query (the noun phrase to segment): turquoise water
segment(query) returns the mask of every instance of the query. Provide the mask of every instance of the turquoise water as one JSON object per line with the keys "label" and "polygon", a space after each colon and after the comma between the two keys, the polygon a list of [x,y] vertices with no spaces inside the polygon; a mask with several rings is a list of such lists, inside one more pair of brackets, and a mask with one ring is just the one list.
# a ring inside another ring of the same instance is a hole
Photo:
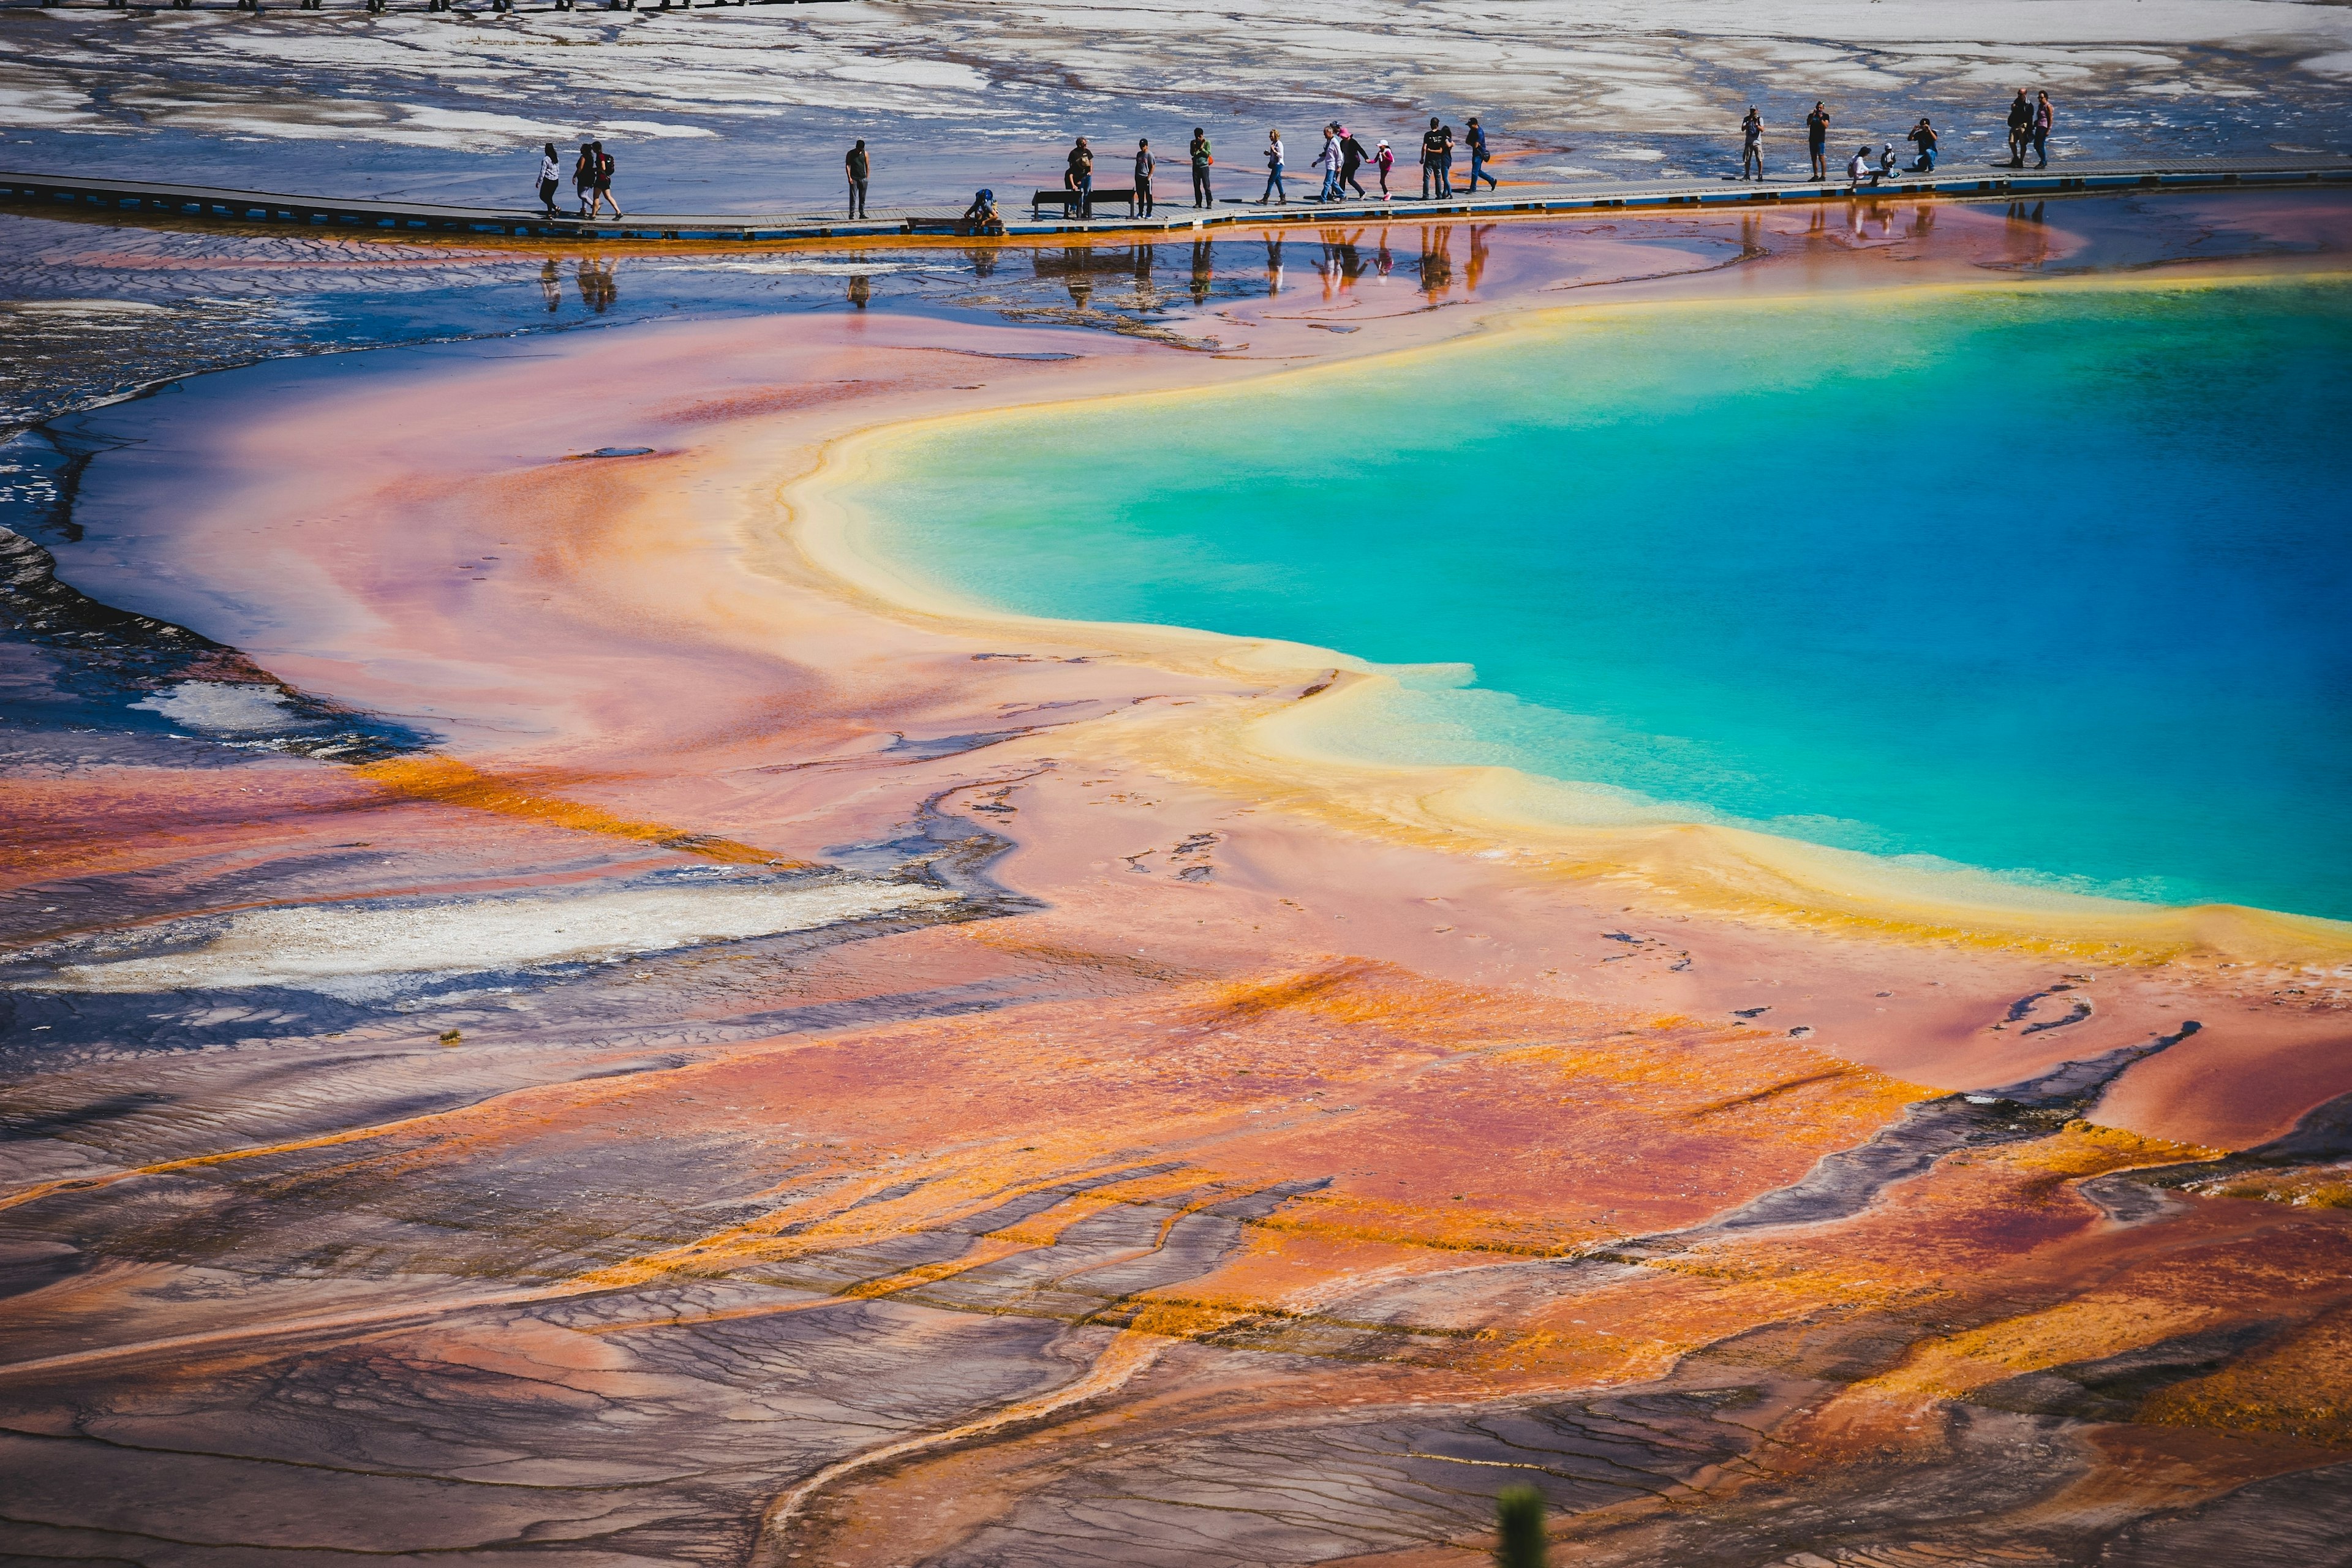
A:
{"label": "turquoise water", "polygon": [[2219,900],[2352,918],[2352,286],[2276,282],[2162,289],[2041,288],[1619,310],[1423,355],[1287,376],[1248,388],[991,417],[913,434],[889,447],[859,497],[884,552],[962,595],[1034,615],[1179,625],[1318,644],[1383,664],[1469,663],[1475,684],[1421,678],[1371,744],[1400,761],[1492,762],[1632,793],[1685,815],[1885,855],[1931,857],[2029,880],[2160,901]]}

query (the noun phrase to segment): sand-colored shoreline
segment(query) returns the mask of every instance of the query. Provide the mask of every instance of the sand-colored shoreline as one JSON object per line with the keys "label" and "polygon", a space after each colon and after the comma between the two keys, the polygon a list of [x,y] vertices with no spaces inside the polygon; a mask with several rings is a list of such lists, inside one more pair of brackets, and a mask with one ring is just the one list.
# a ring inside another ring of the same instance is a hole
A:
{"label": "sand-colored shoreline", "polygon": [[[1307,691],[1297,701],[1126,727],[1124,755],[1235,798],[1274,800],[1348,830],[1615,878],[1666,907],[1931,940],[2012,944],[2058,956],[2143,963],[2198,953],[2243,963],[2333,966],[2352,958],[2352,922],[2231,904],[2157,905],[2042,888],[1960,866],[1925,868],[1717,822],[1675,819],[1671,805],[1629,811],[1620,793],[1500,767],[1397,764],[1366,754],[1356,716],[1376,708],[1396,680],[1345,651],[1185,627],[1036,618],[980,604],[910,573],[875,543],[873,521],[852,498],[870,489],[876,452],[908,436],[982,424],[1013,408],[1035,417],[1103,398],[1099,387],[1084,395],[873,424],[826,443],[818,468],[781,489],[802,557],[877,611],[954,634],[1058,646],[1079,642],[1181,673]],[[1379,347],[1264,373],[1279,379],[1372,374],[1408,378],[1417,359],[1490,347],[1508,336],[1631,312],[1758,309],[1819,299],[1811,289],[1728,293],[1716,276],[1686,280],[1639,301],[1554,305],[1511,298],[1479,311],[1438,342]],[[1916,281],[1866,278],[1857,287],[1946,296],[2047,290],[2119,292],[2342,280],[2349,276],[2326,259],[2252,269],[2207,267],[2120,276]],[[1190,385],[1134,387],[1108,395],[1144,405],[1174,402],[1232,385],[1230,379],[1203,377]]]}

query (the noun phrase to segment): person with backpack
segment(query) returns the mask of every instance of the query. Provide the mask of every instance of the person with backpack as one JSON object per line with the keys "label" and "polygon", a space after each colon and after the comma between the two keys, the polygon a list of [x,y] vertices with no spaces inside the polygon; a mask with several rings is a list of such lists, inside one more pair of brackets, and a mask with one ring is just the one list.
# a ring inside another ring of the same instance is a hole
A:
{"label": "person with backpack", "polygon": [[2007,113],[2007,129],[2010,155],[2009,167],[2021,168],[2027,145],[2031,137],[2035,112],[2023,89],[2019,89],[2016,93]]}
{"label": "person with backpack", "polygon": [[578,214],[581,218],[589,218],[593,199],[598,163],[593,142],[583,140],[580,146],[572,172]]}
{"label": "person with backpack", "polygon": [[1741,124],[1743,138],[1743,156],[1741,178],[1761,179],[1763,174],[1760,150],[1762,122],[1758,110],[1751,104]]}
{"label": "person with backpack", "polygon": [[559,189],[562,171],[559,156],[552,142],[543,142],[543,154],[538,175],[538,195],[548,218],[556,218],[555,198]]}
{"label": "person with backpack", "polygon": [[1465,135],[1471,160],[1468,190],[1475,196],[1481,178],[1487,182],[1490,190],[1499,190],[1499,182],[1485,168],[1490,155],[1486,135],[1476,116],[1471,116],[1467,122]]}
{"label": "person with backpack", "polygon": [[1152,216],[1154,205],[1151,180],[1156,170],[1156,159],[1150,150],[1149,139],[1139,139],[1133,170],[1136,210],[1142,216]]}
{"label": "person with backpack", "polygon": [[849,195],[849,217],[854,220],[866,217],[866,200],[870,173],[870,159],[865,140],[860,137],[845,155],[845,165]]}
{"label": "person with backpack", "polygon": [[1189,154],[1192,183],[1193,205],[1197,208],[1213,208],[1214,199],[1211,185],[1210,171],[1213,163],[1213,149],[1203,128],[1195,126],[1189,147]]}
{"label": "person with backpack", "polygon": [[616,161],[611,153],[605,151],[600,140],[592,143],[595,161],[594,184],[588,216],[593,217],[601,205],[610,205],[614,217],[619,219],[625,216],[612,195],[612,187],[616,168]]}

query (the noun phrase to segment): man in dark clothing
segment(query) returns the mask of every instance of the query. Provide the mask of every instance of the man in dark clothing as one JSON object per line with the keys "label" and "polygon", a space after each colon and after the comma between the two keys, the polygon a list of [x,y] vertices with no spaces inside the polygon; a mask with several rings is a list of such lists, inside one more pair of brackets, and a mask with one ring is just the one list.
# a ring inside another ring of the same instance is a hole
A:
{"label": "man in dark clothing", "polygon": [[1423,187],[1421,199],[1427,200],[1444,194],[1444,159],[1450,147],[1450,136],[1444,131],[1440,118],[1432,117],[1422,141]]}
{"label": "man in dark clothing", "polygon": [[1156,171],[1156,157],[1150,151],[1148,138],[1139,139],[1133,166],[1135,208],[1140,216],[1149,216],[1155,211],[1151,181]]}
{"label": "man in dark clothing", "polygon": [[1498,190],[1499,183],[1486,168],[1489,154],[1486,135],[1476,116],[1472,116],[1467,122],[1465,136],[1471,157],[1469,192],[1475,195],[1483,177],[1490,188]]}
{"label": "man in dark clothing", "polygon": [[2008,167],[2022,168],[2025,148],[2030,139],[2034,112],[2024,90],[2021,89],[2017,92],[2008,111],[2007,123],[2011,158]]}
{"label": "man in dark clothing", "polygon": [[1195,127],[1189,148],[1194,206],[1213,208],[1214,200],[1211,186],[1210,170],[1213,162],[1212,148],[1203,128]]}
{"label": "man in dark clothing", "polygon": [[1369,155],[1356,135],[1342,129],[1340,185],[1352,189],[1360,198],[1368,195],[1358,179],[1358,173]]}
{"label": "man in dark clothing", "polygon": [[1824,102],[1818,100],[1805,120],[1812,179],[1826,180],[1826,134],[1832,120]]}
{"label": "man in dark clothing", "polygon": [[853,220],[867,216],[866,206],[870,170],[870,161],[865,141],[859,138],[845,155],[845,170],[849,191],[850,209],[849,216]]}
{"label": "man in dark clothing", "polygon": [[1079,195],[1078,216],[1081,219],[1091,219],[1091,184],[1093,156],[1086,137],[1080,136],[1068,154],[1065,185]]}

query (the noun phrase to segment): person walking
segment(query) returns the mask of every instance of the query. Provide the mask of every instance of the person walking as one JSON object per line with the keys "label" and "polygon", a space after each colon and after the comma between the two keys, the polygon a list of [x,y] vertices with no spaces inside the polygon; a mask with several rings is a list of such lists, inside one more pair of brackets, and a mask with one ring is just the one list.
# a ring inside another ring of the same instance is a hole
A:
{"label": "person walking", "polygon": [[1931,173],[1935,166],[1936,149],[1939,139],[1937,132],[1933,129],[1928,117],[1922,116],[1915,128],[1906,137],[1917,147],[1917,157],[1913,166],[1913,172]]}
{"label": "person walking", "polygon": [[849,195],[849,216],[853,220],[867,217],[866,198],[870,175],[870,159],[865,140],[860,137],[845,155],[845,166]]}
{"label": "person walking", "polygon": [[1091,219],[1091,196],[1093,156],[1086,136],[1078,136],[1066,157],[1066,187],[1078,195],[1078,217],[1083,220]]}
{"label": "person walking", "polygon": [[1421,159],[1423,171],[1422,199],[1425,201],[1442,194],[1442,157],[1446,140],[1438,117],[1433,116],[1429,121],[1429,128],[1422,136]]}
{"label": "person walking", "polygon": [[1468,192],[1475,195],[1481,178],[1487,182],[1490,190],[1499,190],[1499,181],[1485,169],[1490,156],[1486,137],[1476,116],[1471,116],[1467,121],[1465,135],[1471,159]]}
{"label": "person walking", "polygon": [[2009,167],[2021,168],[2034,118],[2034,110],[2023,89],[2019,89],[2007,113],[2007,127],[2010,155]]}
{"label": "person walking", "polygon": [[617,219],[625,216],[611,193],[616,169],[616,160],[599,141],[592,142],[595,162],[594,185],[589,216],[593,216],[600,205],[609,205],[614,217]]}
{"label": "person walking", "polygon": [[1352,189],[1356,196],[1361,198],[1367,195],[1359,177],[1360,170],[1367,160],[1366,151],[1358,138],[1342,126],[1340,130],[1340,147],[1342,158],[1339,182],[1344,189]]}
{"label": "person walking", "polygon": [[549,142],[543,144],[543,153],[537,182],[539,198],[549,218],[556,217],[555,199],[559,190],[562,172],[560,159],[553,143]]}
{"label": "person walking", "polygon": [[596,180],[597,162],[593,142],[584,140],[580,145],[572,173],[578,215],[582,219],[590,216]]}
{"label": "person walking", "polygon": [[1449,198],[1455,195],[1452,175],[1456,143],[1453,128],[1449,125],[1442,127],[1443,141],[1439,163],[1441,195]]}
{"label": "person walking", "polygon": [[1823,101],[1818,100],[1805,120],[1811,164],[1811,177],[1817,180],[1826,180],[1826,139],[1832,118]]}
{"label": "person walking", "polygon": [[1390,174],[1394,163],[1394,154],[1388,141],[1379,140],[1373,161],[1377,172],[1381,195],[1384,202],[1393,199],[1389,184]]}
{"label": "person walking", "polygon": [[1321,188],[1317,198],[1318,202],[1329,203],[1339,198],[1339,173],[1340,154],[1337,122],[1328,122],[1324,128],[1322,145],[1311,167],[1320,167],[1323,171]]}
{"label": "person walking", "polygon": [[1281,205],[1287,205],[1286,189],[1284,184],[1284,149],[1277,128],[1268,131],[1268,143],[1265,153],[1265,163],[1268,173],[1265,189],[1255,205],[1267,205],[1268,201],[1278,196]]}
{"label": "person walking", "polygon": [[1203,128],[1196,126],[1193,131],[1189,152],[1192,184],[1193,205],[1196,208],[1213,208],[1214,199],[1211,186],[1210,171],[1213,163],[1213,151]]}
{"label": "person walking", "polygon": [[1139,140],[1133,170],[1136,209],[1140,216],[1152,216],[1154,204],[1151,182],[1156,169],[1156,159],[1150,151],[1148,138]]}
{"label": "person walking", "polygon": [[1741,123],[1743,137],[1743,158],[1741,178],[1762,179],[1760,147],[1762,122],[1758,110],[1751,103]]}
{"label": "person walking", "polygon": [[2045,90],[2037,90],[2031,128],[2031,140],[2037,155],[2037,168],[2046,168],[2048,164],[2048,141],[2054,124],[2054,106]]}

